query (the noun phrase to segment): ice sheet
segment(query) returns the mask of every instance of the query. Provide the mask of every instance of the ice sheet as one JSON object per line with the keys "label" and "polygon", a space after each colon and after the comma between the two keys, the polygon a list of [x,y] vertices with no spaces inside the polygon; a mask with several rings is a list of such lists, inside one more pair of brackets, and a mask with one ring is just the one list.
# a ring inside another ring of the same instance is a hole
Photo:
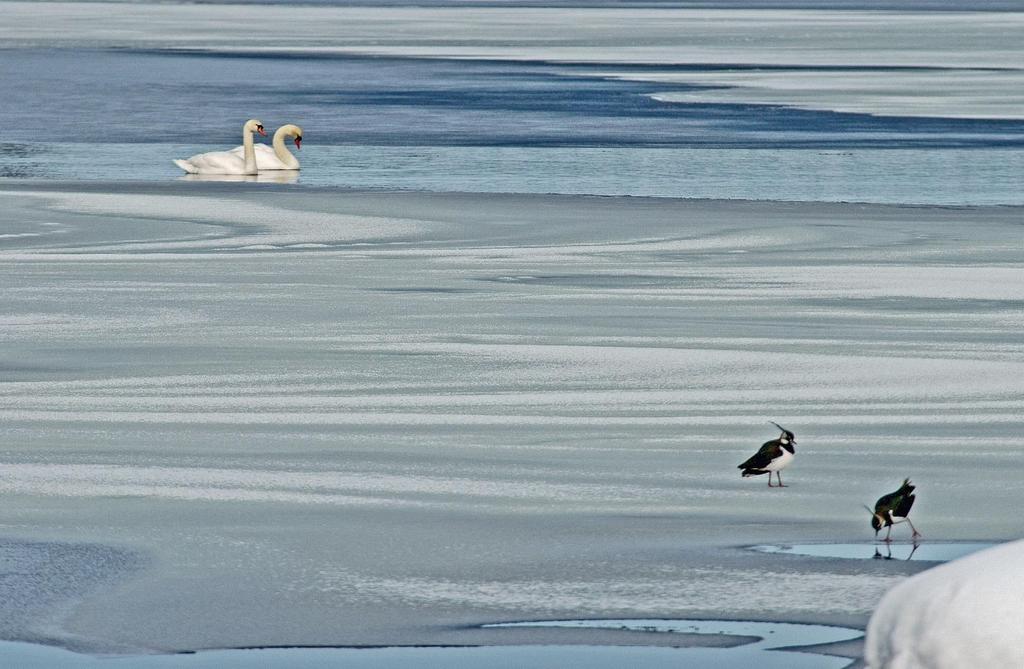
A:
{"label": "ice sheet", "polygon": [[[1021,454],[1020,208],[903,207],[622,198],[368,192],[208,183],[130,185],[5,183],[0,188],[0,207],[17,233],[59,232],[7,239],[1,251],[0,528],[25,539],[122,546],[151,560],[149,567],[74,598],[59,630],[99,648],[171,650],[285,644],[506,643],[483,622],[574,617],[720,617],[862,625],[880,596],[921,564],[756,554],[751,544],[868,540],[874,535],[862,508],[907,475],[919,486],[914,522],[929,539],[1001,540],[1018,533],[1016,465]],[[740,476],[735,466],[776,433],[770,419],[796,431],[800,445],[782,491]],[[288,250],[259,240],[287,239]]]}

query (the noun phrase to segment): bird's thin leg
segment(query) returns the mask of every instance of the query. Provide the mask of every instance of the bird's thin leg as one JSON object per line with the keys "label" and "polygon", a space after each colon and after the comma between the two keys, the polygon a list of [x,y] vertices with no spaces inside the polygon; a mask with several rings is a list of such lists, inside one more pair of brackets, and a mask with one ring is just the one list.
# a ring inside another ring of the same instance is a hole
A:
{"label": "bird's thin leg", "polygon": [[772,473],[773,472],[769,471],[768,483],[768,487],[775,487],[772,483]]}
{"label": "bird's thin leg", "polygon": [[916,539],[917,538],[922,536],[916,529],[913,525],[909,518],[904,519],[906,520],[912,529],[912,538]]}
{"label": "bird's thin leg", "polygon": [[776,474],[778,482],[778,487],[788,487],[783,484],[781,480],[781,471],[777,471]]}
{"label": "bird's thin leg", "polygon": [[887,534],[883,541],[887,542],[888,544],[891,540],[890,536],[892,528],[892,525],[890,524],[887,529]]}

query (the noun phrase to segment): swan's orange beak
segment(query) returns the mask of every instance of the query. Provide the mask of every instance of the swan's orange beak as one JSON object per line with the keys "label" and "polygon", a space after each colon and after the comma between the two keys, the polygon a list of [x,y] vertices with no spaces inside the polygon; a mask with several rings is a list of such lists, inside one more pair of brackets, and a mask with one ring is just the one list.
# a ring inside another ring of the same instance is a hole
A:
{"label": "swan's orange beak", "polygon": [[302,137],[298,136],[294,138],[294,142],[296,149],[301,149],[301,145]]}
{"label": "swan's orange beak", "polygon": [[262,136],[266,136],[267,134],[264,129],[263,125],[258,125],[257,128],[257,132]]}

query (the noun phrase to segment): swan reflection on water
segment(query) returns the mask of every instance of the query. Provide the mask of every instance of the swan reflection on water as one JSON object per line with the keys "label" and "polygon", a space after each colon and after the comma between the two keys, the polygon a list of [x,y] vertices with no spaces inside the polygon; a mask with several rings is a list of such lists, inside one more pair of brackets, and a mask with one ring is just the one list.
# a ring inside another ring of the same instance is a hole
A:
{"label": "swan reflection on water", "polygon": [[289,184],[298,182],[299,176],[299,170],[276,170],[259,173],[255,175],[227,174],[186,174],[178,178],[179,180],[190,181],[236,182],[275,183]]}

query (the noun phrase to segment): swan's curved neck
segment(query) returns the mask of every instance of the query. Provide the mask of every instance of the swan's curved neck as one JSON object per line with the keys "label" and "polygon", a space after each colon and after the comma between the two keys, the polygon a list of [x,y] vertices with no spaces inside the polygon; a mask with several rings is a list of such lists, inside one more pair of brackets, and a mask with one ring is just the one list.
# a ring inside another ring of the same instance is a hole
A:
{"label": "swan's curved neck", "polygon": [[290,169],[298,169],[300,165],[298,161],[285,145],[285,134],[280,128],[274,135],[272,144],[275,154],[280,161]]}
{"label": "swan's curved neck", "polygon": [[258,173],[254,146],[253,133],[247,129],[243,131],[244,174],[249,175],[255,175]]}

